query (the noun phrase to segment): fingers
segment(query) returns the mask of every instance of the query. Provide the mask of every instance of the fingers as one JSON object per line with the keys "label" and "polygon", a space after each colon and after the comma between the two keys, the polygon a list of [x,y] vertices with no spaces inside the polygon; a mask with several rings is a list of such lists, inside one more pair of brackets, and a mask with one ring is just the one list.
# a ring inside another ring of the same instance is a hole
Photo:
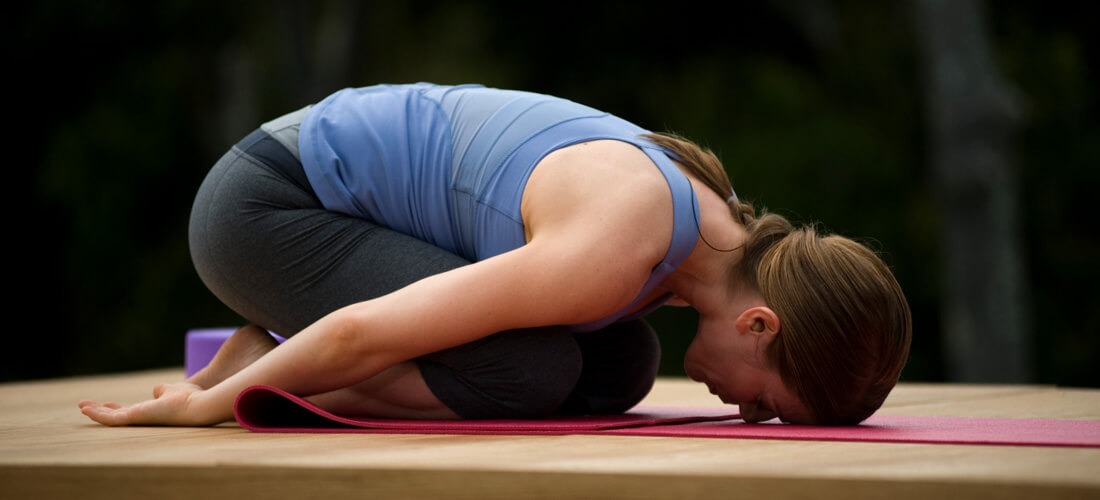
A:
{"label": "fingers", "polygon": [[108,426],[123,426],[147,423],[153,423],[142,420],[148,418],[146,407],[148,402],[139,403],[126,407],[114,402],[99,403],[89,400],[83,400],[78,403],[81,413],[96,422]]}
{"label": "fingers", "polygon": [[115,403],[111,403],[99,404],[93,401],[81,401],[79,405],[81,413],[94,421],[107,426],[114,426],[127,425],[126,412],[121,406]]}
{"label": "fingers", "polygon": [[83,400],[78,403],[81,413],[91,419],[101,424],[110,426],[149,425],[207,425],[211,423],[201,419],[197,420],[189,409],[192,396],[197,392],[201,392],[201,388],[191,383],[181,382],[177,383],[158,384],[153,391],[155,398],[125,406],[112,402],[100,403],[89,400]]}
{"label": "fingers", "polygon": [[118,403],[110,402],[103,403],[101,404],[94,401],[86,400],[81,400],[78,404],[79,408],[83,409],[88,406],[102,406],[111,409],[118,409],[122,407]]}

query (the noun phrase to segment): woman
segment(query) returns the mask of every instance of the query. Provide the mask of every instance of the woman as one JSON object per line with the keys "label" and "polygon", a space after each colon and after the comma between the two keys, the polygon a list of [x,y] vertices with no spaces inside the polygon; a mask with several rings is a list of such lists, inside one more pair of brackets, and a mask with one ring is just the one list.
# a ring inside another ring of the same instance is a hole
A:
{"label": "woman", "polygon": [[[233,334],[209,366],[183,382],[156,386],[153,399],[129,406],[81,401],[81,412],[104,425],[209,425],[232,419],[233,398],[249,385],[267,384],[307,398],[333,413],[406,418],[519,418],[624,412],[640,401],[653,386],[660,354],[657,339],[643,317],[660,305],[692,306],[700,313],[699,329],[684,359],[686,373],[750,420],[852,425],[874,413],[897,381],[908,354],[911,332],[908,305],[891,272],[875,254],[849,239],[818,234],[813,227],[795,228],[777,214],[759,214],[735,195],[720,161],[710,152],[676,135],[655,134],[601,111],[551,96],[472,85],[448,86],[420,83],[344,89],[316,104],[267,123],[230,150],[212,169],[196,196],[191,222],[190,247],[198,274],[219,299],[252,323]],[[290,338],[278,345],[264,329]]]}

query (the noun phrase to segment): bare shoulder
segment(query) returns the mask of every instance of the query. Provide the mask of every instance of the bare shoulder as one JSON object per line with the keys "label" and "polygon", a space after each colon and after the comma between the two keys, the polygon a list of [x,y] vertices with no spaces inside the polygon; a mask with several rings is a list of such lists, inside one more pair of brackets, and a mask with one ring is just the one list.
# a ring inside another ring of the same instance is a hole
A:
{"label": "bare shoulder", "polygon": [[545,249],[562,258],[573,258],[569,265],[591,274],[587,277],[593,285],[610,287],[592,293],[618,296],[616,303],[631,300],[667,251],[672,231],[672,200],[667,181],[652,160],[638,147],[621,141],[601,140],[574,145],[548,155],[534,170],[524,192],[522,211],[529,245]]}
{"label": "bare shoulder", "polygon": [[536,231],[539,223],[547,220],[566,221],[578,216],[587,225],[600,222],[597,218],[611,219],[620,223],[630,220],[650,224],[652,217],[671,213],[672,206],[671,195],[666,181],[658,168],[642,150],[631,144],[614,140],[596,140],[577,144],[552,152],[537,165],[525,188],[523,199],[523,214],[525,222]]}

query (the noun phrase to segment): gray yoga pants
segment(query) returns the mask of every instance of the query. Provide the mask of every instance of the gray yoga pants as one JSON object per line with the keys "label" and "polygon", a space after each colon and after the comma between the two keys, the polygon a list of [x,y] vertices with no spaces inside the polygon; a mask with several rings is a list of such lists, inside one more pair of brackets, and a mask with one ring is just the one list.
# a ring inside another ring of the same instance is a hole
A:
{"label": "gray yoga pants", "polygon": [[[423,278],[468,264],[467,260],[425,242],[365,220],[326,210],[312,191],[297,155],[297,131],[304,109],[267,123],[230,149],[213,167],[198,190],[191,215],[189,237],[192,259],[198,275],[214,295],[243,318],[282,336],[291,336],[323,316],[343,306],[384,295]],[[558,414],[598,414],[623,412],[638,403],[653,387],[661,351],[654,331],[641,319],[586,333],[574,333],[562,326],[500,332],[477,341],[417,358],[416,362],[430,389],[444,404],[464,418],[535,418]]]}

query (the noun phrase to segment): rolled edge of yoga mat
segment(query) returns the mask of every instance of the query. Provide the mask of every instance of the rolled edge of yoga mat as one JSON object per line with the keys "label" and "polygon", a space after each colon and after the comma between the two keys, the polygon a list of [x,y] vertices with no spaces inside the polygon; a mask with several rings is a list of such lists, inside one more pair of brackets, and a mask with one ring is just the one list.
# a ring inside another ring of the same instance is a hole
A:
{"label": "rolled edge of yoga mat", "polygon": [[[189,330],[185,336],[185,375],[189,377],[204,367],[209,363],[225,341],[235,332],[238,328],[200,328]],[[270,333],[280,343],[286,339],[276,334]]]}

